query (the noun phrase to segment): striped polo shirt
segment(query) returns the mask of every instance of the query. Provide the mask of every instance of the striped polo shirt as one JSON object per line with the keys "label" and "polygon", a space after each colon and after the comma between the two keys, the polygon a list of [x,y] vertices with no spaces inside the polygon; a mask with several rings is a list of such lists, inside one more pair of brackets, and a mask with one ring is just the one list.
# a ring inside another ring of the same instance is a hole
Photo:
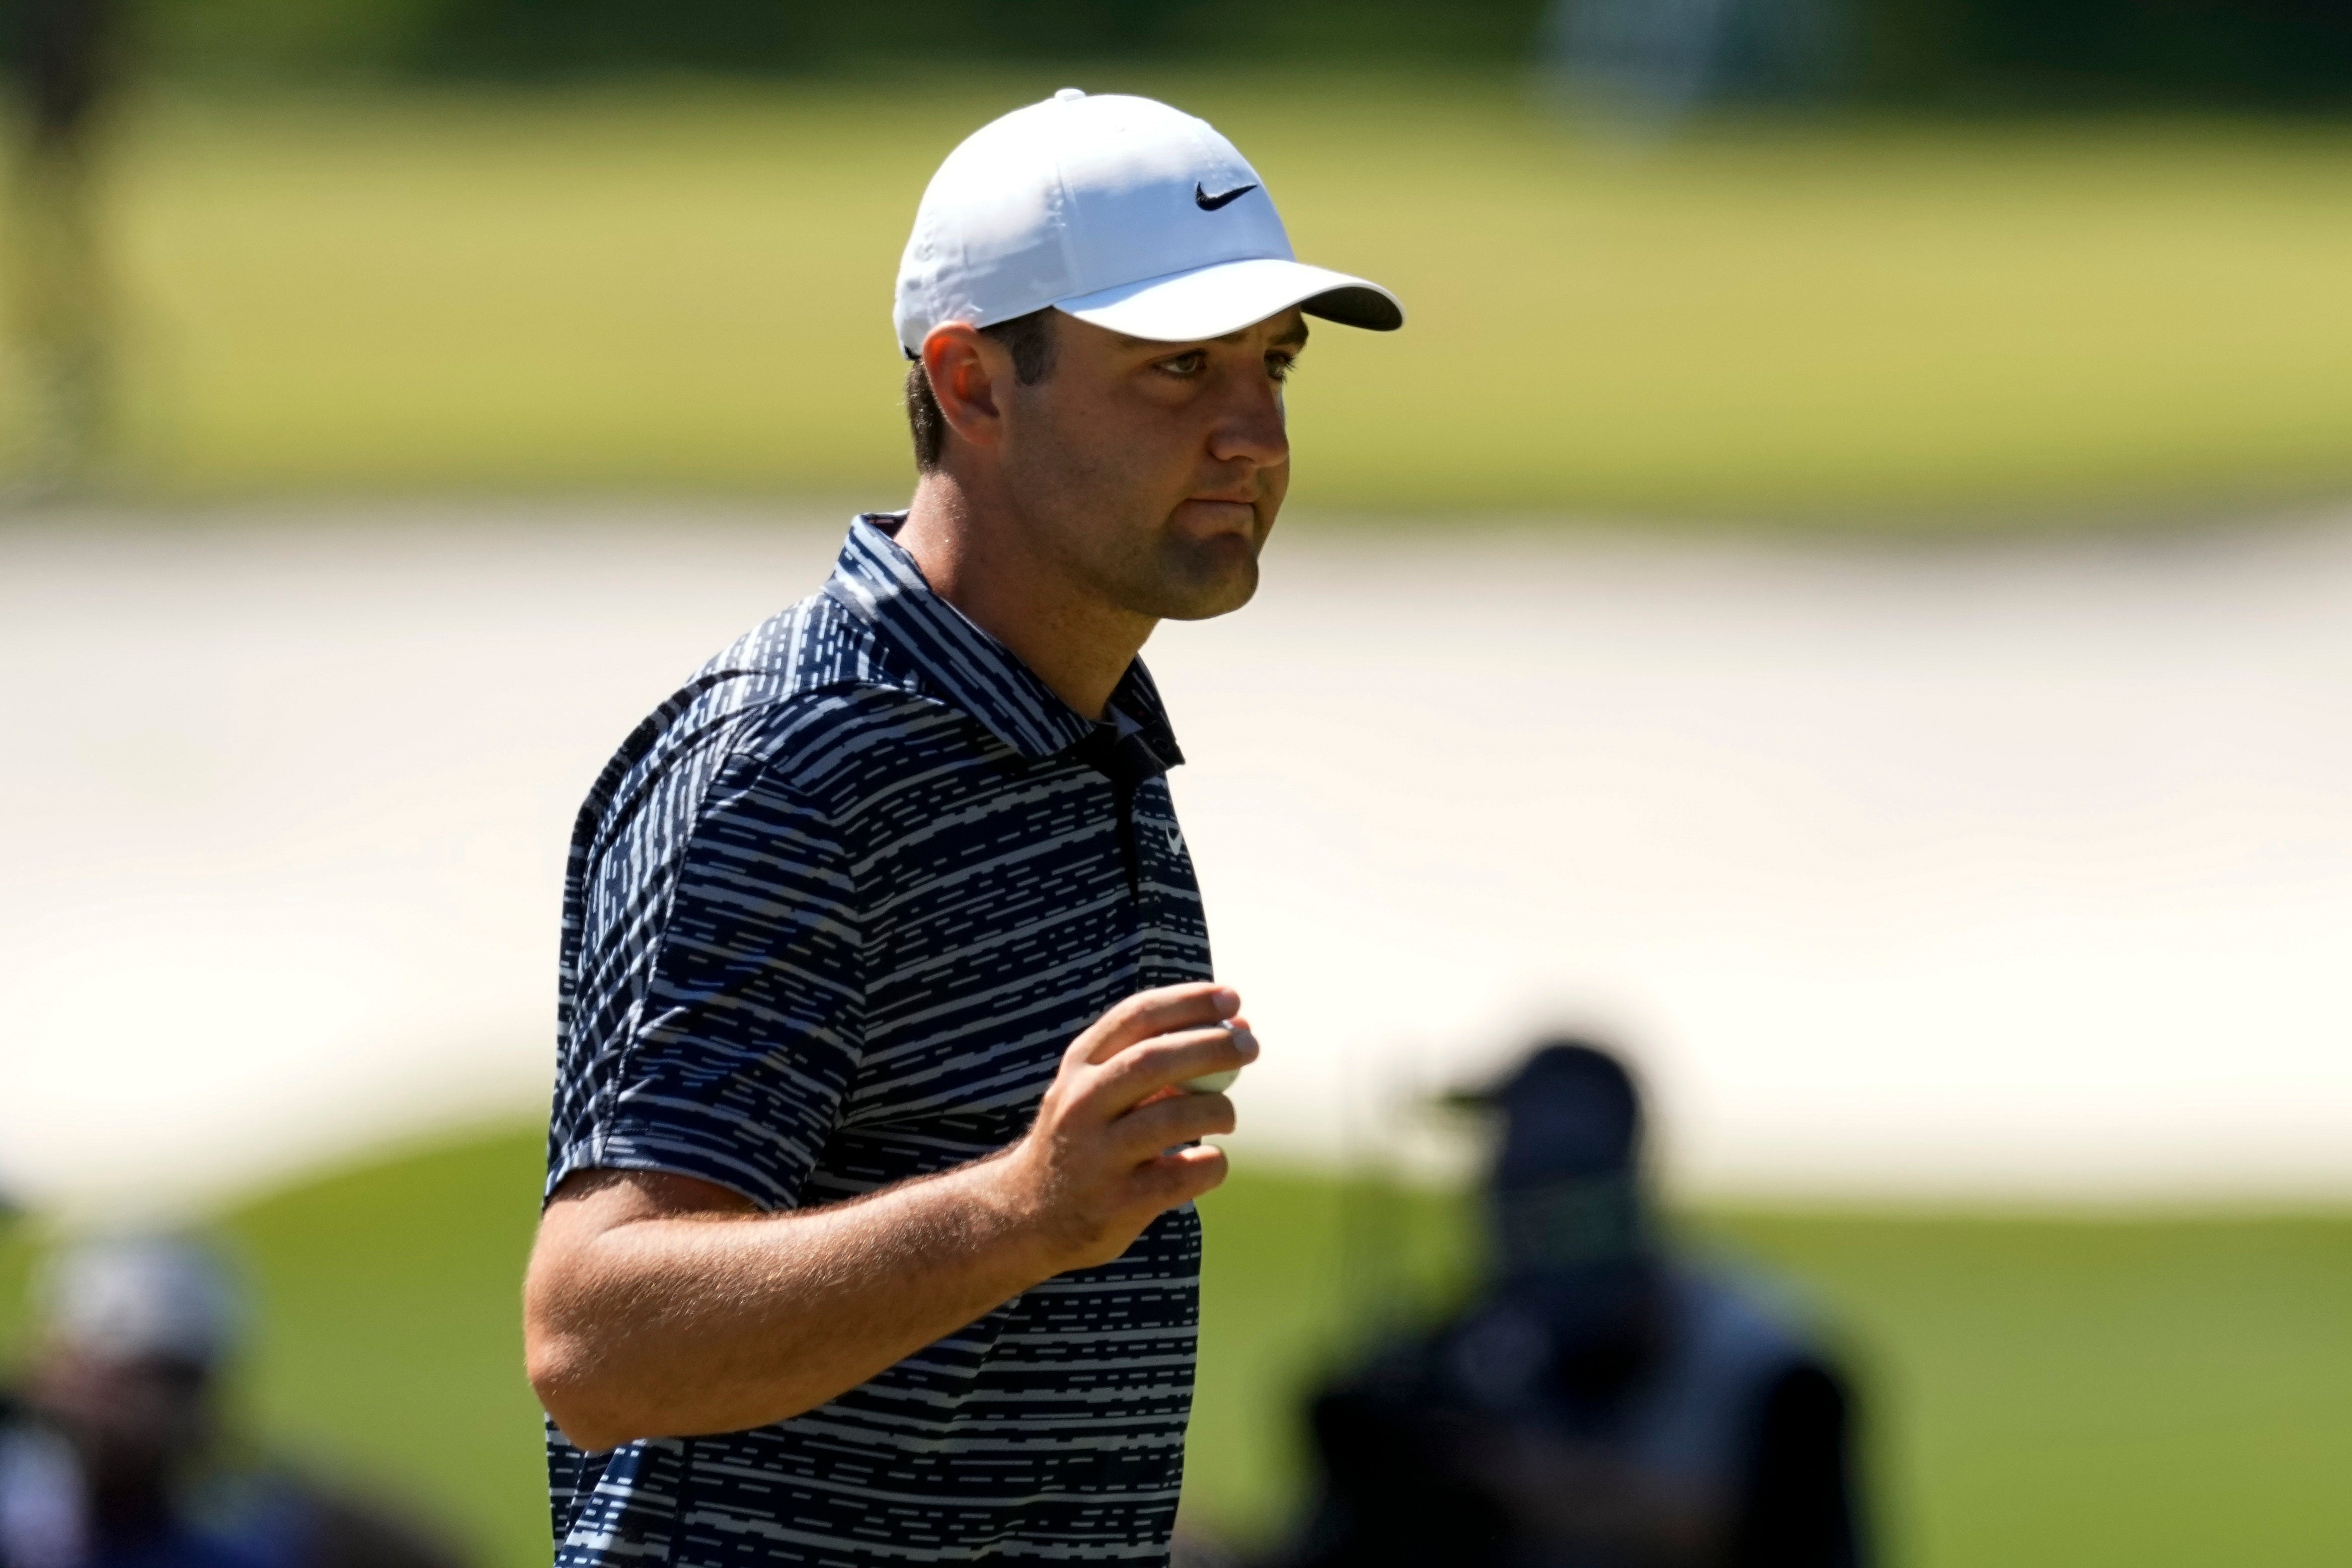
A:
{"label": "striped polo shirt", "polygon": [[[1080,717],[1003,647],[933,593],[892,536],[901,517],[859,517],[826,584],[724,651],[640,726],[604,770],[580,813],[571,848],[562,942],[559,1072],[550,1138],[549,1190],[581,1168],[678,1172],[733,1189],[766,1211],[831,1202],[977,1158],[1021,1136],[1074,1037],[1134,991],[1212,976],[1199,892],[1163,775],[1181,757],[1150,675],[1131,666],[1099,725]],[[1116,1262],[1054,1278],[813,1412],[755,1430],[580,1452],[548,1430],[558,1564],[839,1564],[1162,1560],[1173,1522],[1193,1373],[1201,1232],[1189,1205],[1162,1215]]]}

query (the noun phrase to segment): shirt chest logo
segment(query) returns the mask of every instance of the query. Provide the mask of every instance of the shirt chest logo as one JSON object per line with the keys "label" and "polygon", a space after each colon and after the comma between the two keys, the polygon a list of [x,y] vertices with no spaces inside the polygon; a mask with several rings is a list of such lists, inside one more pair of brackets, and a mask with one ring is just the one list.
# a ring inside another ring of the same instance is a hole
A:
{"label": "shirt chest logo", "polygon": [[1135,818],[1134,828],[1139,839],[1147,841],[1155,837],[1171,858],[1182,858],[1186,850],[1186,842],[1180,824],[1171,817],[1150,815],[1139,815]]}

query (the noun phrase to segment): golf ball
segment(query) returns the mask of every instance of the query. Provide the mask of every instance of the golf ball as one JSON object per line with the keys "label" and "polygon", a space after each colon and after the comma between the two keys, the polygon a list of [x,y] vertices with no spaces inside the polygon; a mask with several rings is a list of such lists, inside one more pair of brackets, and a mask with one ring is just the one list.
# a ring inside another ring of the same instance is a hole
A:
{"label": "golf ball", "polygon": [[[1209,1073],[1182,1081],[1181,1087],[1190,1091],[1199,1093],[1221,1092],[1231,1086],[1240,1075],[1240,1068],[1234,1068]],[[1219,1025],[1230,1032],[1233,1026],[1229,1022]]]}

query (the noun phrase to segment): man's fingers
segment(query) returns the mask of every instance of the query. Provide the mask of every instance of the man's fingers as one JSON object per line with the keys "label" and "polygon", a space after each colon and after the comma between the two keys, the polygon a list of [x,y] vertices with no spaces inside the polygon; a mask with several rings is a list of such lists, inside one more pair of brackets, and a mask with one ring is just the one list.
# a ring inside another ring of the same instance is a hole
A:
{"label": "man's fingers", "polygon": [[1259,1053],[1255,1037],[1245,1030],[1213,1027],[1164,1035],[1129,1047],[1102,1067],[1086,1098],[1103,1116],[1115,1117],[1129,1110],[1164,1088],[1214,1072],[1240,1069],[1254,1061]]}
{"label": "man's fingers", "polygon": [[1168,1151],[1139,1170],[1137,1179],[1150,1200],[1160,1212],[1190,1201],[1222,1184],[1229,1171],[1224,1152],[1207,1144]]}
{"label": "man's fingers", "polygon": [[1222,1093],[1188,1093],[1176,1087],[1190,1079],[1238,1070],[1259,1054],[1255,1037],[1238,1020],[1241,1002],[1234,990],[1209,982],[1141,992],[1113,1006],[1072,1042],[1024,1145],[1034,1144],[1082,1191],[1094,1194],[1085,1206],[1107,1201],[1115,1229],[1182,1204],[1221,1184],[1226,1171],[1224,1154],[1196,1141],[1234,1130],[1234,1108]]}
{"label": "man's fingers", "polygon": [[1114,1123],[1108,1133],[1122,1158],[1139,1161],[1204,1137],[1230,1133],[1235,1127],[1235,1110],[1231,1100],[1223,1094],[1209,1092],[1174,1096],[1132,1111]]}
{"label": "man's fingers", "polygon": [[1115,1005],[1086,1033],[1092,1037],[1086,1059],[1093,1064],[1105,1061],[1139,1042],[1183,1029],[1214,1025],[1239,1013],[1239,995],[1229,988],[1210,983],[1193,983],[1138,993]]}
{"label": "man's fingers", "polygon": [[1112,1007],[1079,1037],[1086,1045],[1085,1059],[1092,1064],[1105,1061],[1135,1043],[1177,1030],[1215,1024],[1239,1014],[1239,995],[1229,987],[1204,982],[1153,989],[1131,995]]}

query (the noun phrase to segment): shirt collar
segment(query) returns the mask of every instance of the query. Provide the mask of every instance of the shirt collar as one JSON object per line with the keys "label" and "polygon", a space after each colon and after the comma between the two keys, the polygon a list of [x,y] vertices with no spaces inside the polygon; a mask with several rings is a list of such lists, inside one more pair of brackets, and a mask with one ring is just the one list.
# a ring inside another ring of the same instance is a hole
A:
{"label": "shirt collar", "polygon": [[[874,629],[911,662],[937,695],[966,712],[1013,750],[1034,759],[1054,755],[1086,739],[1097,727],[1068,706],[1013,653],[930,589],[913,558],[893,537],[905,513],[864,513],[855,520],[824,593]],[[1106,722],[1139,732],[1165,766],[1182,762],[1158,691],[1140,658],[1136,659],[1115,689]]]}

